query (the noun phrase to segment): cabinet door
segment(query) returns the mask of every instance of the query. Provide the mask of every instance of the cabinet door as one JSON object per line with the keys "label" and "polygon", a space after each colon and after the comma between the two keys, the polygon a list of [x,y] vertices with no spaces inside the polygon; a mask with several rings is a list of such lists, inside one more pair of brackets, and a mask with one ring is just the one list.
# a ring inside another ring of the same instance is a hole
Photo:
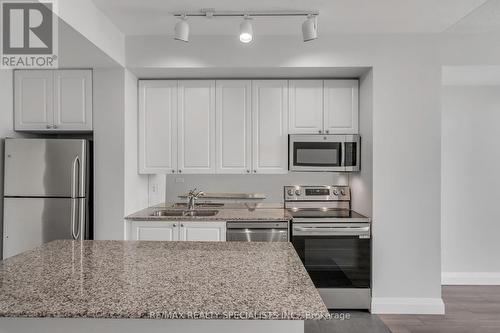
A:
{"label": "cabinet door", "polygon": [[173,173],[177,171],[177,81],[173,80],[150,80],[146,81],[139,81],[139,127],[138,131],[139,143],[139,172],[143,174],[150,174]]}
{"label": "cabinet door", "polygon": [[60,130],[77,131],[92,131],[92,74],[91,70],[58,70],[54,72],[54,129]]}
{"label": "cabinet door", "polygon": [[313,134],[322,133],[323,129],[323,80],[289,80],[289,134]]}
{"label": "cabinet door", "polygon": [[178,82],[178,101],[179,105],[178,110],[178,165],[179,173],[208,174],[215,173],[215,137],[215,80],[183,80]]}
{"label": "cabinet door", "polygon": [[358,80],[324,80],[324,129],[326,133],[333,134],[358,134],[358,119],[359,115],[358,104]]}
{"label": "cabinet door", "polygon": [[222,80],[216,82],[216,163],[217,173],[236,174],[250,173],[251,165],[251,81],[247,80]]}
{"label": "cabinet door", "polygon": [[252,104],[253,140],[253,172],[270,174],[287,173],[288,151],[288,82],[285,80],[257,80],[252,82]]}
{"label": "cabinet door", "polygon": [[167,241],[174,241],[179,240],[179,231],[178,224],[175,222],[144,221],[143,221],[133,221],[131,225],[131,229],[130,240],[144,240]]}
{"label": "cabinet door", "polygon": [[226,241],[226,222],[188,222],[181,222],[180,227],[180,240],[187,241]]}
{"label": "cabinet door", "polygon": [[15,84],[14,89],[15,93],[14,108],[15,113],[14,116],[14,130],[27,130],[46,131],[52,129],[54,117],[53,112],[53,71],[45,70],[17,70],[13,72]]}

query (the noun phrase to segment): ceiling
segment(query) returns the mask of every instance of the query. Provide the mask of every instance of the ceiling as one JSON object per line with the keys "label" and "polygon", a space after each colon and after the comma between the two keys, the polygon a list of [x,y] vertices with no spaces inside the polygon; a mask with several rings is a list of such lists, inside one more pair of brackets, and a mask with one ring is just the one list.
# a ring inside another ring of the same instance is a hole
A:
{"label": "ceiling", "polygon": [[[447,31],[468,32],[499,30],[500,17],[500,0],[307,0],[215,0],[210,2],[201,0],[93,0],[96,6],[126,35],[171,35],[177,19],[172,16],[171,12],[186,11],[198,11],[203,8],[214,8],[221,11],[319,10],[318,29],[321,35],[336,34],[406,33],[439,33]],[[191,35],[237,35],[241,18],[217,18],[191,17],[189,21]],[[305,18],[299,17],[292,18],[255,18],[253,23],[255,35],[291,35],[300,34],[300,25]],[[487,20],[482,19],[486,16]]]}

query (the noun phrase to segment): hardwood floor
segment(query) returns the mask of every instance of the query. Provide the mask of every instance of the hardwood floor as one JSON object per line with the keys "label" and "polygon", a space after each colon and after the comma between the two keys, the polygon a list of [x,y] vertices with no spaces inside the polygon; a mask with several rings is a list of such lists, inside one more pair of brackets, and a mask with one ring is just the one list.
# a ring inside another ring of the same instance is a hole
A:
{"label": "hardwood floor", "polygon": [[444,316],[431,315],[383,315],[379,316],[382,320],[390,329],[394,333],[500,333],[500,286],[443,286],[442,291],[442,296],[445,303],[446,313]]}
{"label": "hardwood floor", "polygon": [[348,320],[305,321],[305,333],[327,333],[332,332],[355,333],[472,333],[500,333],[500,286],[443,286],[442,293],[446,308],[445,316],[431,315],[372,315],[368,312],[354,311],[338,311],[342,313],[349,313],[352,317]]}

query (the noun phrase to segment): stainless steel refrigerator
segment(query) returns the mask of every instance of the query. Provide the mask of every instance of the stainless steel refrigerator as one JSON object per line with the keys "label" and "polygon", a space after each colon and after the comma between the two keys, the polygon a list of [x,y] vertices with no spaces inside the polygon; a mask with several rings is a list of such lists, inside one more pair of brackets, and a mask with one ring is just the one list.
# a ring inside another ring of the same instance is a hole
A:
{"label": "stainless steel refrigerator", "polygon": [[88,140],[72,139],[9,139],[5,139],[4,162],[4,197],[3,242],[3,257],[6,258],[32,248],[49,241],[59,239],[88,239],[90,234],[90,224],[91,220],[89,195],[90,175],[90,144]]}

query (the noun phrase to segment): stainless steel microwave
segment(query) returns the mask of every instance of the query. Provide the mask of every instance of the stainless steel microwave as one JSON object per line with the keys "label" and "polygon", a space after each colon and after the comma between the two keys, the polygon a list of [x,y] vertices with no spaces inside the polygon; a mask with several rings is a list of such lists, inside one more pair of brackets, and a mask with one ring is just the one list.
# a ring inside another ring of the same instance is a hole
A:
{"label": "stainless steel microwave", "polygon": [[298,134],[296,135],[289,135],[289,171],[336,172],[360,171],[360,135],[315,135]]}

